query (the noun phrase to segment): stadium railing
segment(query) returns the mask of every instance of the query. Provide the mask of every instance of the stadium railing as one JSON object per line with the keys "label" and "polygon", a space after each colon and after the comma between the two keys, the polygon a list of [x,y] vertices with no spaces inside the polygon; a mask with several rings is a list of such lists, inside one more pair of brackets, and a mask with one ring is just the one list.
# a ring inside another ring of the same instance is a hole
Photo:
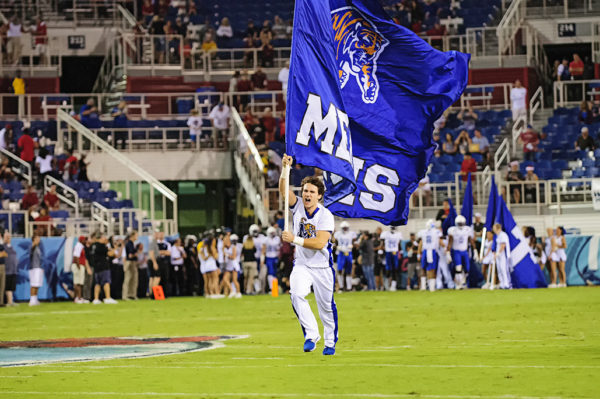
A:
{"label": "stadium railing", "polygon": [[78,219],[80,214],[80,200],[79,196],[77,192],[60,181],[51,176],[47,175],[44,179],[43,185],[44,189],[44,194],[49,192],[52,185],[56,185],[56,194],[60,201],[73,209],[76,219]]}
{"label": "stadium railing", "polygon": [[553,86],[554,108],[565,107],[579,107],[582,101],[587,100],[593,101],[594,100],[600,99],[600,79],[594,80],[579,80],[555,81]]}
{"label": "stadium railing", "polygon": [[[488,84],[468,85],[459,101],[460,107],[463,108],[470,104],[474,109],[510,109],[511,105],[510,95],[510,91],[513,87],[513,83],[497,83],[493,84]],[[450,107],[451,110],[455,110],[460,109],[457,107]]]}
{"label": "stadium railing", "polygon": [[45,76],[51,73],[57,76],[62,76],[62,58],[64,55],[60,49],[61,47],[60,40],[66,40],[64,36],[48,35],[45,53],[42,57],[36,49],[35,42],[35,37],[29,33],[23,33],[19,40],[21,44],[21,55],[19,60],[15,63],[9,60],[6,52],[0,52],[0,74],[10,76],[14,76],[17,70],[28,73],[31,77],[39,73]]}
{"label": "stadium railing", "polygon": [[[137,199],[139,208],[147,203],[150,220],[159,219],[172,219],[177,227],[177,195],[157,179],[126,156],[115,149],[99,137],[73,118],[63,110],[58,109],[57,112],[58,123],[65,123],[69,128],[78,131],[76,147],[81,154],[84,148],[89,148],[93,145],[100,149],[114,160],[122,165],[139,178],[138,182],[126,181],[126,196],[130,199],[131,187],[132,182],[137,184],[138,197]],[[59,129],[57,140],[57,148],[64,148],[65,141],[64,132]],[[159,204],[157,204],[156,198],[157,194],[159,197]],[[117,176],[115,176],[115,181],[119,181]],[[143,186],[147,184],[147,191]]]}
{"label": "stadium railing", "polygon": [[28,182],[28,184],[32,184],[33,177],[31,164],[22,160],[22,159],[6,149],[0,148],[0,154],[1,154],[9,159],[9,164],[13,172]]}
{"label": "stadium railing", "polygon": [[535,117],[536,111],[544,109],[544,91],[541,85],[534,93],[530,98],[529,107],[529,124],[532,125]]}
{"label": "stadium railing", "polygon": [[566,18],[576,16],[597,15],[600,11],[598,3],[593,0],[560,0],[556,1],[542,0],[527,0],[526,17],[547,17],[551,16],[556,17],[562,17]]}

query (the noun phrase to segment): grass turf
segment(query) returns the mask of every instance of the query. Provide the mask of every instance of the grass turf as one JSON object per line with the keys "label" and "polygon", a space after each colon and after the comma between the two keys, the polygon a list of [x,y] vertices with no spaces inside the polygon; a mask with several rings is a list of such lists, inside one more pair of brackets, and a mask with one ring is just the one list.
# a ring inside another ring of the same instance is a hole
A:
{"label": "grass turf", "polygon": [[[250,335],[245,339],[225,341],[225,347],[206,351],[150,358],[52,364],[41,366],[0,368],[0,398],[158,398],[302,398],[306,397],[339,398],[518,398],[600,398],[600,289],[591,287],[564,289],[497,291],[394,292],[345,293],[335,296],[339,311],[340,329],[336,356],[322,356],[323,341],[319,342],[317,352],[302,353],[302,334],[287,296],[274,299],[266,296],[235,299],[173,298],[163,302],[140,301],[98,306],[66,303],[46,304],[36,308],[21,307],[0,309],[0,341],[115,336],[147,336]],[[310,305],[316,310],[313,296]]]}

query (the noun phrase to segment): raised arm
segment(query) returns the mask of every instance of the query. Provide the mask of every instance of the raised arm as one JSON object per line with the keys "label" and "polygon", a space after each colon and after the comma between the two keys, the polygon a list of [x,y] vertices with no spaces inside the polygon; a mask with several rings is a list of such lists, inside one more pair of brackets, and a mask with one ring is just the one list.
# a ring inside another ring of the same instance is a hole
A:
{"label": "raised arm", "polygon": [[[289,179],[289,176],[284,176],[283,170],[279,180],[279,190],[281,197],[285,197],[285,184],[286,178]],[[291,156],[284,154],[282,161],[282,166],[284,167],[288,165],[291,167],[293,160]],[[289,189],[289,204],[292,208],[296,203],[297,199],[294,193]]]}

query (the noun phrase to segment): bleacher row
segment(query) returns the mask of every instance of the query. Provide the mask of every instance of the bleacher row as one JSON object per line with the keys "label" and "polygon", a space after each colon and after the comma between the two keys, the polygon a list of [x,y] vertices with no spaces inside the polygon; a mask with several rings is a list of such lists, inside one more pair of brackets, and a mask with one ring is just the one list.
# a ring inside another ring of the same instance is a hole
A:
{"label": "bleacher row", "polygon": [[[589,125],[579,122],[579,108],[557,108],[548,120],[548,125],[541,130],[546,136],[545,140],[542,140],[540,147],[541,151],[539,155],[541,160],[551,160],[554,168],[554,162],[559,161],[579,161],[581,166],[574,168],[570,177],[575,178],[583,178],[600,177],[600,150],[591,151],[575,150],[575,142],[580,135],[582,127],[587,127],[590,135],[596,142],[600,134],[600,121]],[[568,168],[563,164],[563,169]]]}

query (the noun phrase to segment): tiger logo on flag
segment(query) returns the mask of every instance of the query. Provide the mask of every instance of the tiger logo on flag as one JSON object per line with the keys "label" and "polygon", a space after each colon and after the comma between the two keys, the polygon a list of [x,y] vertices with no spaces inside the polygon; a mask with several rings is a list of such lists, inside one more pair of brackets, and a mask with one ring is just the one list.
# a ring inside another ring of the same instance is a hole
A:
{"label": "tiger logo on flag", "polygon": [[336,47],[336,59],[338,68],[340,88],[343,89],[353,75],[361,91],[363,102],[368,104],[376,102],[379,92],[379,86],[376,74],[377,60],[389,41],[379,33],[375,26],[354,7],[344,7],[331,12],[334,32],[334,43]]}

